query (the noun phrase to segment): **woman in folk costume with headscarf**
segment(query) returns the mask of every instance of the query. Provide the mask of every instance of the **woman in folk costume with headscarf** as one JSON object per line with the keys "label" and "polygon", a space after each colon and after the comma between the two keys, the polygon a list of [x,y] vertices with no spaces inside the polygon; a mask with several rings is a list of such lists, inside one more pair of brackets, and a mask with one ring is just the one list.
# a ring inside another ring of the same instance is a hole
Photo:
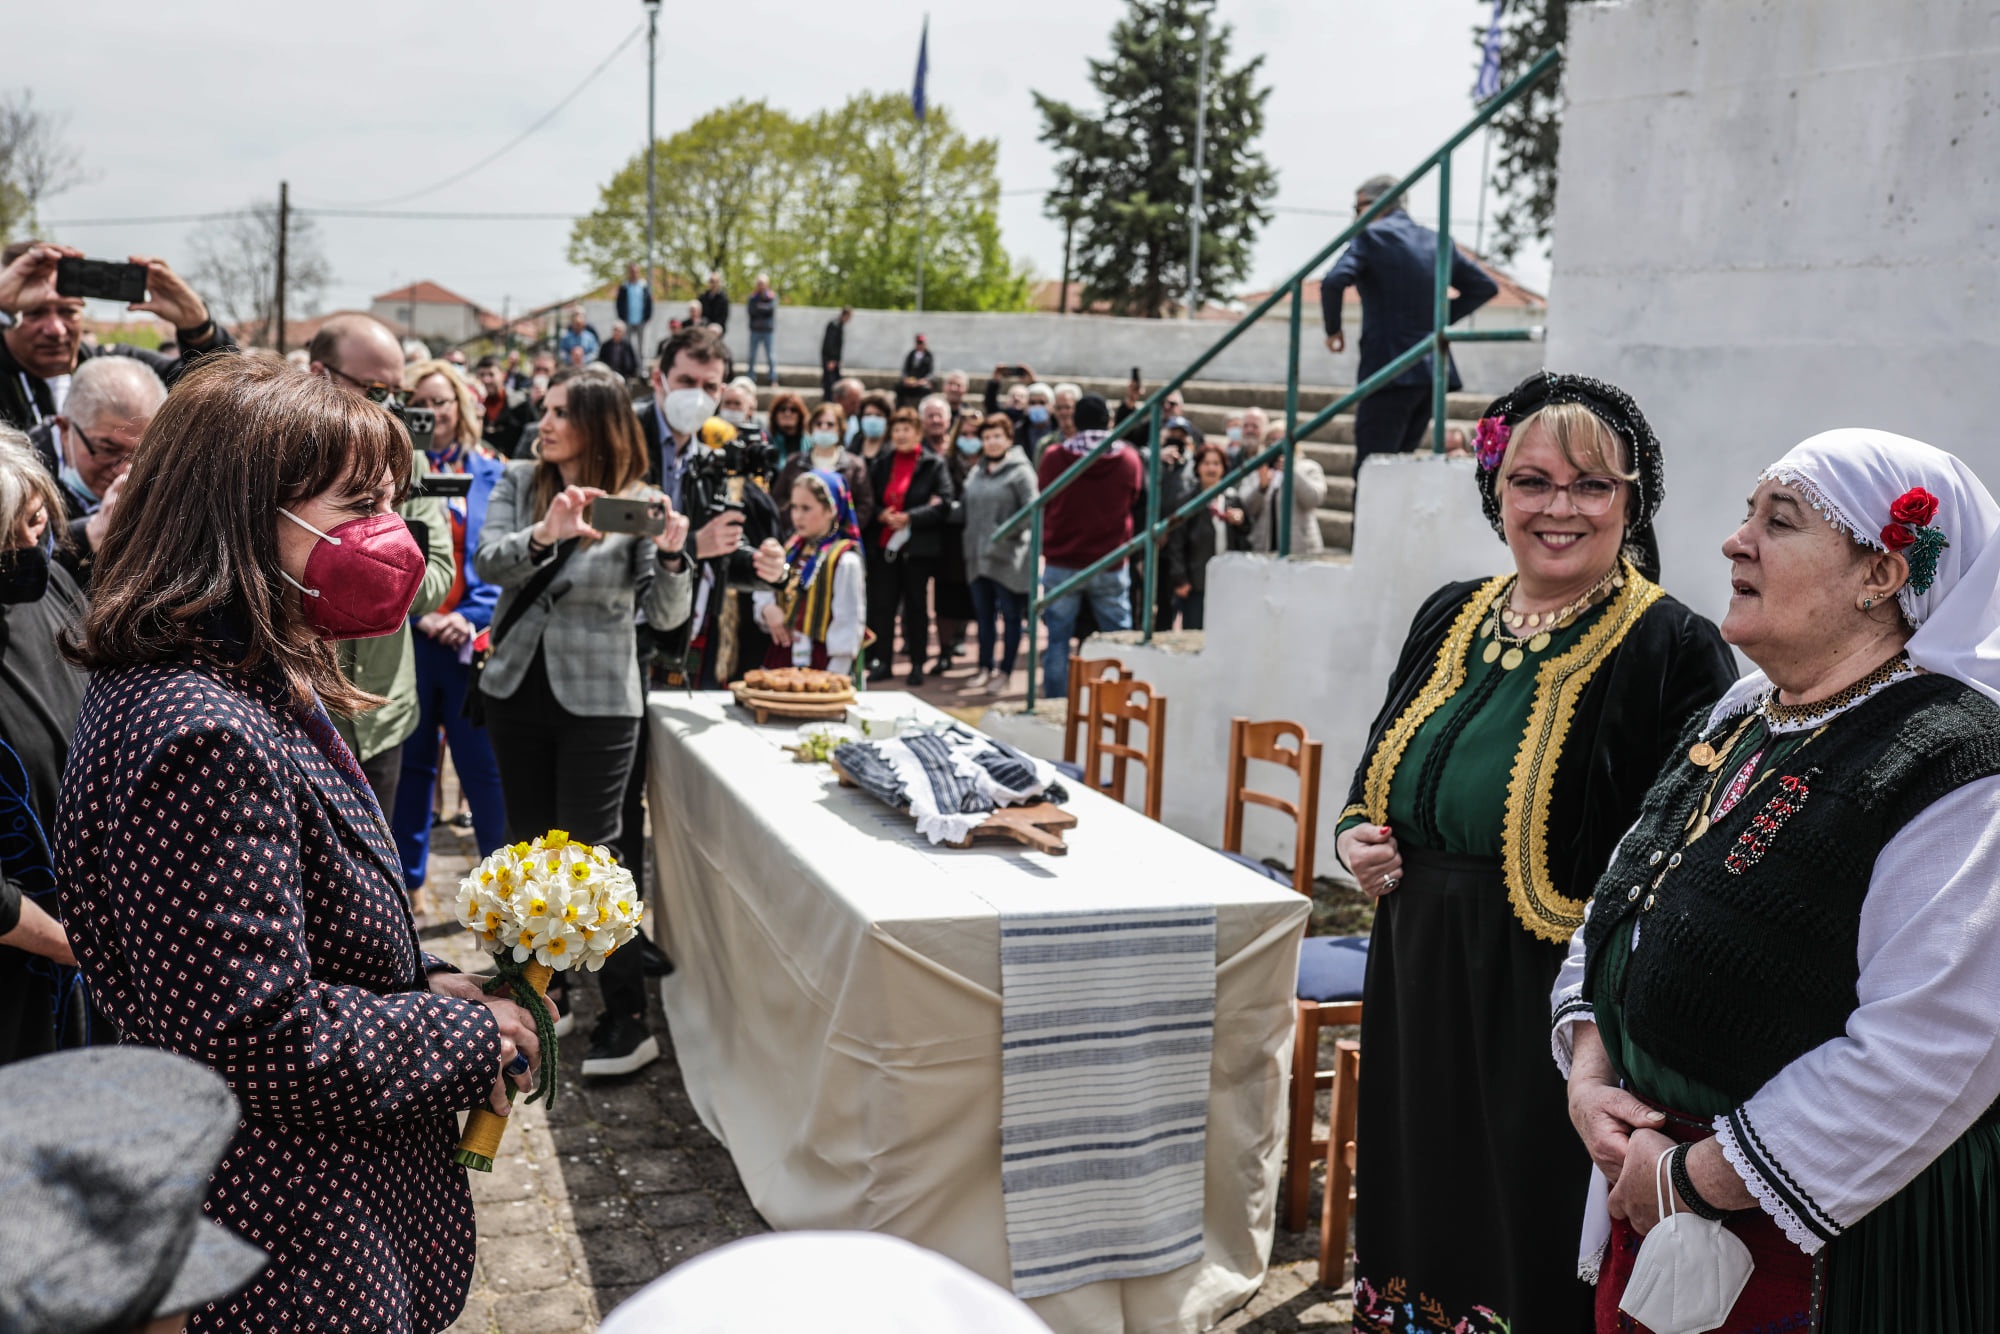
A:
{"label": "woman in folk costume with headscarf", "polygon": [[763,666],[770,668],[789,666],[818,668],[846,676],[861,648],[865,623],[865,572],[857,519],[843,478],[833,470],[814,470],[798,476],[792,486],[788,510],[795,534],[785,550],[791,578],[779,593],[757,592],[752,599],[773,643]]}
{"label": "woman in folk costume with headscarf", "polygon": [[[1805,1328],[1848,1334],[1962,1334],[2000,1329],[2000,737],[2000,506],[1960,459],[1917,441],[1874,430],[1838,430],[1807,439],[1762,474],[1743,526],[1725,543],[1733,594],[1722,634],[1757,666],[1681,738],[1600,882],[1554,994],[1557,1054],[1569,1071],[1572,1116],[1610,1192],[1594,1191],[1581,1260],[1599,1272],[1598,1330],[1643,1329],[1619,1305],[1652,1311],[1632,1274],[1676,1253],[1686,1230],[1736,1258],[1675,1266],[1670,1294],[1683,1313],[1711,1305],[1723,1331]],[[1663,1205],[1683,1214],[1649,1262],[1638,1254]],[[1736,1296],[1744,1254],[1755,1266]]]}

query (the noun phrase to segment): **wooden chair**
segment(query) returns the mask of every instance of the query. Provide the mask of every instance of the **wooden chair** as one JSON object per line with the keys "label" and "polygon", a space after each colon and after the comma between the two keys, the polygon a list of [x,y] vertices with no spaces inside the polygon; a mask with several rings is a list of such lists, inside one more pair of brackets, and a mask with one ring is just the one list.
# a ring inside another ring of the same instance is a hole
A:
{"label": "wooden chair", "polygon": [[[1166,699],[1145,682],[1128,678],[1122,679],[1101,678],[1094,686],[1086,741],[1085,780],[1122,803],[1125,794],[1127,762],[1137,762],[1146,768],[1146,782],[1142,813],[1159,821],[1162,802]],[[1146,744],[1143,750],[1129,744],[1129,725],[1135,721],[1146,728]],[[1111,780],[1101,783],[1102,761],[1108,755],[1113,761]],[[1113,739],[1106,741],[1104,734],[1107,723],[1113,728]]]}
{"label": "wooden chair", "polygon": [[[1086,723],[1092,702],[1085,697],[1095,695],[1090,687],[1107,674],[1114,680],[1130,680],[1133,674],[1116,658],[1085,659],[1072,655],[1069,666],[1063,757],[1065,765],[1077,766],[1078,738]],[[1128,735],[1122,734],[1116,738],[1121,743],[1128,742]]]}
{"label": "wooden chair", "polygon": [[1360,1056],[1359,1043],[1343,1039],[1336,1044],[1336,1060],[1330,1134],[1326,1149],[1326,1173],[1322,1212],[1319,1257],[1319,1283],[1327,1289],[1337,1289],[1345,1282],[1349,1225],[1353,1207]]}
{"label": "wooden chair", "polygon": [[[1245,803],[1255,803],[1278,810],[1294,819],[1297,831],[1292,885],[1300,893],[1310,898],[1316,851],[1316,823],[1323,743],[1309,740],[1302,725],[1285,721],[1251,722],[1243,717],[1232,718],[1223,850],[1241,859]],[[1287,766],[1299,774],[1299,789],[1295,802],[1246,788],[1248,763],[1252,759]],[[1287,737],[1296,740],[1291,748],[1278,744]],[[1314,818],[1302,818],[1302,812],[1311,812]]]}
{"label": "wooden chair", "polygon": [[[1365,940],[1349,937],[1308,937],[1302,944],[1298,998],[1295,1002],[1295,1034],[1288,1147],[1282,1201],[1282,1225],[1297,1232],[1308,1225],[1311,1164],[1328,1152],[1329,1141],[1313,1136],[1315,1101],[1319,1088],[1337,1088],[1337,1071],[1317,1069],[1320,1029],[1361,1023],[1360,979],[1365,971]],[[1260,804],[1291,816],[1296,826],[1294,869],[1290,882],[1296,891],[1310,899],[1314,875],[1322,752],[1322,744],[1311,740],[1301,724],[1284,721],[1255,722],[1241,717],[1232,719],[1225,812],[1224,855],[1277,881],[1281,875],[1241,853],[1245,804]],[[1281,765],[1298,774],[1297,796],[1288,799],[1247,788],[1248,764],[1251,759]]]}

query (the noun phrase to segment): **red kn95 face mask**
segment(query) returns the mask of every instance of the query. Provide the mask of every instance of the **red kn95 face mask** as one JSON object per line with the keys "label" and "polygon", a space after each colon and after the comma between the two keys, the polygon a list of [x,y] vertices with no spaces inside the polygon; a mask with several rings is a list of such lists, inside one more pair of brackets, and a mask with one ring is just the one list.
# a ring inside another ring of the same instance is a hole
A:
{"label": "red kn95 face mask", "polygon": [[426,557],[401,516],[391,512],[352,520],[324,533],[289,510],[277,511],[320,539],[308,556],[303,584],[280,571],[285,580],[301,591],[307,619],[325,640],[381,636],[395,631],[406,618],[425,571]]}

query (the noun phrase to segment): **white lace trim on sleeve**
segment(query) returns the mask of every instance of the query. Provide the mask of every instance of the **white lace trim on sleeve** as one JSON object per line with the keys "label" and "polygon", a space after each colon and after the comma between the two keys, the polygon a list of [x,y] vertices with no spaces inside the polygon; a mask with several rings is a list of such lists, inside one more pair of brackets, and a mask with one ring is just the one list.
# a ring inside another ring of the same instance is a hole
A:
{"label": "white lace trim on sleeve", "polygon": [[1717,1141],[1727,1161],[1743,1181],[1761,1208],[1779,1224],[1788,1239],[1808,1255],[1816,1254],[1830,1238],[1822,1235],[1802,1221],[1753,1162],[1738,1140],[1731,1113],[1714,1118]]}

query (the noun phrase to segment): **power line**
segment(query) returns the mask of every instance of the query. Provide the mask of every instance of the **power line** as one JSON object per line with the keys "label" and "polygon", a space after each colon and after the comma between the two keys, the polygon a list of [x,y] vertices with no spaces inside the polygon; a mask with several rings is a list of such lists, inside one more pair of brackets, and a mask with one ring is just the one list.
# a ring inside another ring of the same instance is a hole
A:
{"label": "power line", "polygon": [[407,194],[353,206],[359,208],[376,208],[408,202],[460,182],[503,156],[538,131],[563,110],[606,70],[621,52],[645,30],[645,23],[639,23],[629,32],[602,62],[558,103],[519,134],[496,151],[455,175]]}

